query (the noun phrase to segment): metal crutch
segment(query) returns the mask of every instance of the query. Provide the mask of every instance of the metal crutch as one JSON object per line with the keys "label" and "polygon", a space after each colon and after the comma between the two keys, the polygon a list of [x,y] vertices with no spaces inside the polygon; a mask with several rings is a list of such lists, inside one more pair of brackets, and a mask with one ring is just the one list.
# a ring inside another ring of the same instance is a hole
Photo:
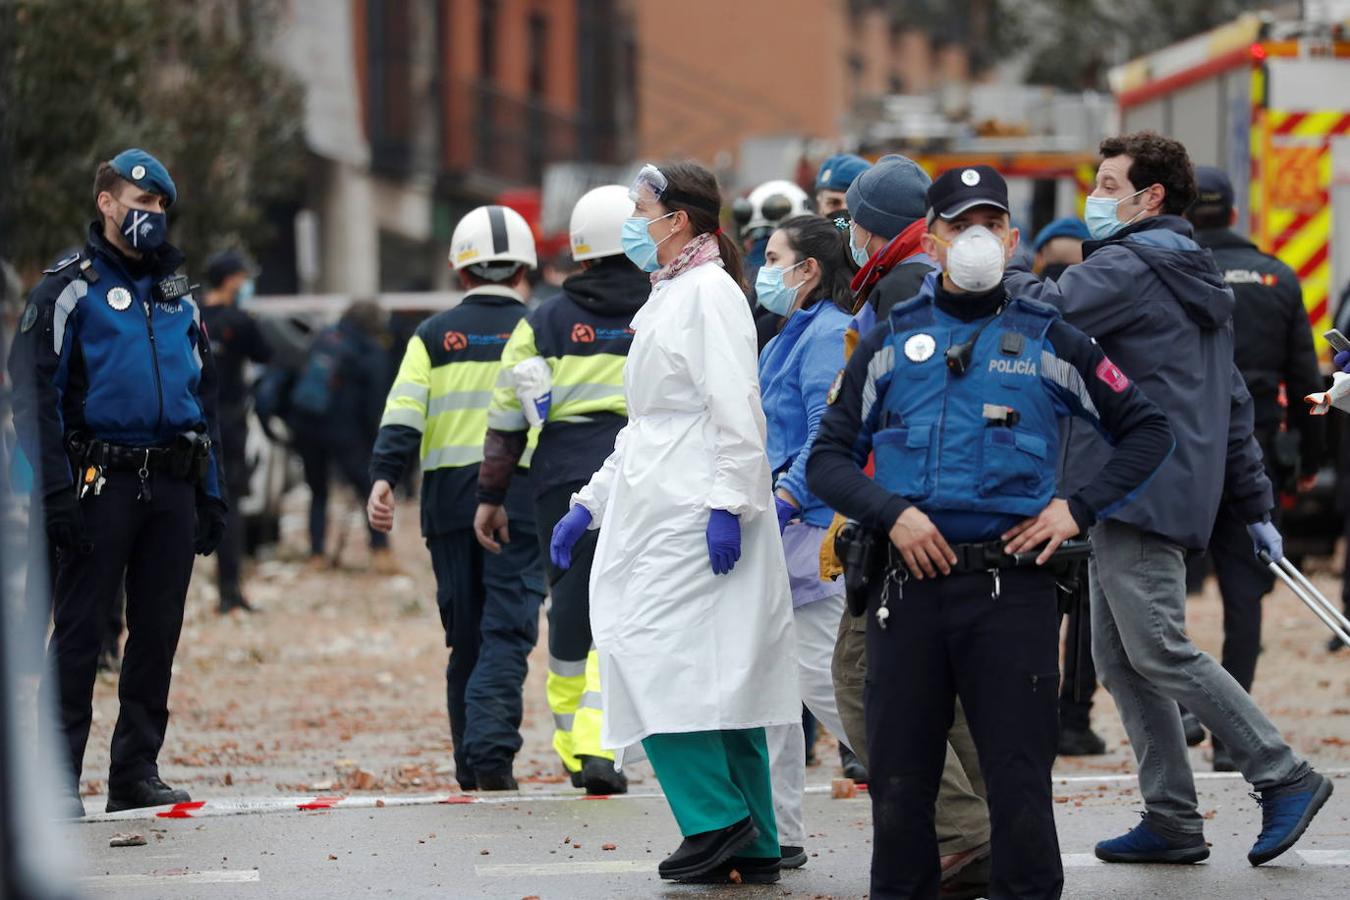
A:
{"label": "metal crutch", "polygon": [[1350,621],[1287,559],[1273,560],[1267,552],[1260,551],[1258,557],[1276,577],[1283,581],[1344,644],[1350,647]]}

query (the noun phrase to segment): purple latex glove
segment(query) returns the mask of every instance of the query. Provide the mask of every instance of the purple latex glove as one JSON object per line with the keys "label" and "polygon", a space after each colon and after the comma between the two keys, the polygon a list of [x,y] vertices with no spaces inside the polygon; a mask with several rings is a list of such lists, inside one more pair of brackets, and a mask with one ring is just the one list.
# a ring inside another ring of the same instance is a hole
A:
{"label": "purple latex glove", "polygon": [[741,533],[738,517],[725,510],[715,508],[711,512],[706,534],[711,565],[715,574],[722,575],[730,572],[741,556]]}
{"label": "purple latex glove", "polygon": [[775,495],[775,503],[780,535],[784,532],[790,520],[797,516],[800,511],[796,506],[780,497]]}
{"label": "purple latex glove", "polygon": [[1253,542],[1254,551],[1258,557],[1265,551],[1273,562],[1283,558],[1283,543],[1282,538],[1276,526],[1268,518],[1260,522],[1249,524],[1247,528],[1248,533]]}
{"label": "purple latex glove", "polygon": [[1350,351],[1340,351],[1335,354],[1333,358],[1333,362],[1336,367],[1342,371],[1350,375]]}
{"label": "purple latex glove", "polygon": [[550,548],[550,556],[553,563],[557,568],[564,571],[570,568],[572,563],[572,551],[575,545],[590,526],[592,519],[591,513],[584,506],[576,505],[556,524],[551,537]]}

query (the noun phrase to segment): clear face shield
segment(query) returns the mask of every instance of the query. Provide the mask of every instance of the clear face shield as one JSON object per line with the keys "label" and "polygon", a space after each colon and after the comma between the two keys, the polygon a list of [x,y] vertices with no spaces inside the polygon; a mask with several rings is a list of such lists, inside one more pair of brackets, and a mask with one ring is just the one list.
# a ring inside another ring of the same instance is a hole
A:
{"label": "clear face shield", "polygon": [[652,203],[661,202],[666,195],[669,185],[668,181],[664,175],[655,165],[648,163],[641,168],[629,189],[629,198],[636,203]]}

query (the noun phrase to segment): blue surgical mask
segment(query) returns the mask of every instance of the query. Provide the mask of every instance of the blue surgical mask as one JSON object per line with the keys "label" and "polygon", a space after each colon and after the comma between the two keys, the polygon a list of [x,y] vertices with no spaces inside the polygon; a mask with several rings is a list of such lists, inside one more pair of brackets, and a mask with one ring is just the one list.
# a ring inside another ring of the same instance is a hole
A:
{"label": "blue surgical mask", "polygon": [[241,283],[238,288],[235,297],[235,303],[240,308],[246,307],[255,295],[255,281],[251,278]]}
{"label": "blue surgical mask", "polygon": [[167,215],[162,212],[152,212],[131,208],[123,219],[120,228],[122,234],[129,245],[137,251],[146,252],[153,251],[163,244],[167,236]]}
{"label": "blue surgical mask", "polygon": [[674,215],[673,211],[656,219],[649,219],[636,215],[629,217],[624,221],[621,232],[621,246],[626,256],[644,272],[656,272],[660,267],[657,257],[659,245],[672,235],[668,235],[659,242],[655,241],[650,234],[649,227],[652,223]]}
{"label": "blue surgical mask", "polygon": [[854,245],[855,230],[850,224],[849,233],[849,248],[855,264],[861,268],[868,262],[870,255],[865,246],[859,247]]}
{"label": "blue surgical mask", "polygon": [[1085,204],[1085,221],[1090,234],[1095,240],[1106,240],[1137,219],[1142,211],[1127,222],[1120,221],[1117,214],[1119,204],[1144,192],[1147,188],[1120,199],[1089,196]]}
{"label": "blue surgical mask", "polygon": [[784,277],[788,271],[802,265],[803,261],[785,268],[764,266],[759,269],[755,286],[757,302],[767,310],[777,315],[785,317],[789,315],[801,285],[790,288],[784,284]]}

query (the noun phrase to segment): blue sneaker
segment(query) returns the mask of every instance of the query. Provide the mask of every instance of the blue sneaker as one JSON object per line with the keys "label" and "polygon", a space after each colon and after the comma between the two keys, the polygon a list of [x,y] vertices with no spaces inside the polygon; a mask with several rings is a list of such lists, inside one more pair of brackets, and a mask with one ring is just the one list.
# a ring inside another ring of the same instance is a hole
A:
{"label": "blue sneaker", "polygon": [[1261,832],[1248,855],[1250,865],[1258,866],[1277,857],[1292,847],[1304,833],[1312,820],[1333,792],[1332,781],[1319,773],[1311,772],[1305,778],[1308,784],[1305,789],[1269,797],[1270,791],[1263,792],[1263,796],[1251,795],[1261,805],[1263,822]]}
{"label": "blue sneaker", "polygon": [[1199,862],[1209,858],[1210,851],[1201,834],[1189,836],[1183,840],[1170,839],[1152,828],[1146,818],[1140,824],[1122,836],[1097,843],[1094,854],[1103,861],[1117,863],[1143,863],[1186,864]]}

